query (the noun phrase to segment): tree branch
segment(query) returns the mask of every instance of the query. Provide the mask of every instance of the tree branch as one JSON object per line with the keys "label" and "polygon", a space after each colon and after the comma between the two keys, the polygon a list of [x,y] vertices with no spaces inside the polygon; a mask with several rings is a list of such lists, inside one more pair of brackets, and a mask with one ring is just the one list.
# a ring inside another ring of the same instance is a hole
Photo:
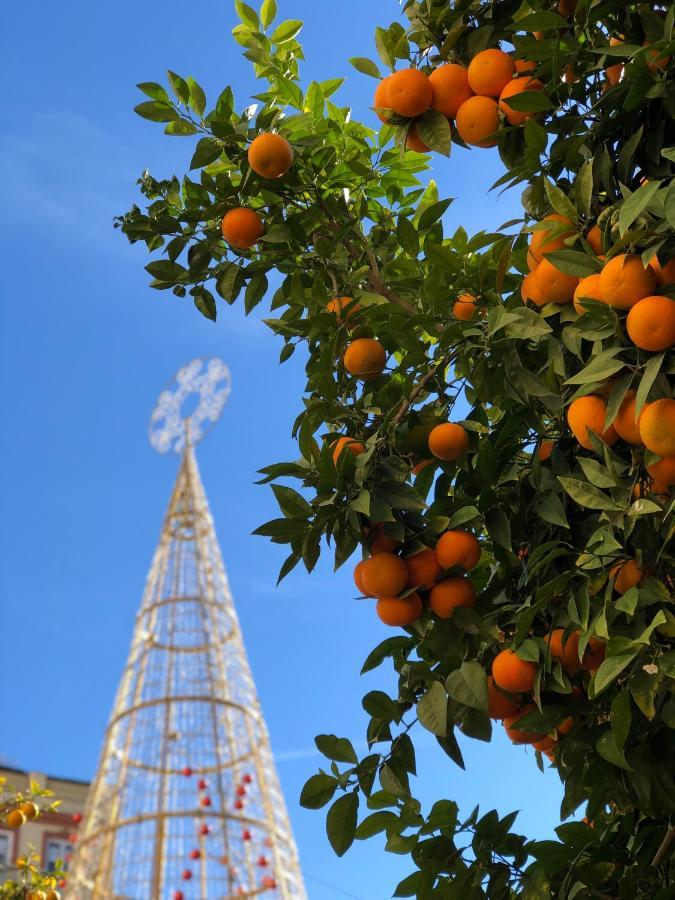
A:
{"label": "tree branch", "polygon": [[653,859],[651,863],[653,867],[659,866],[667,857],[675,840],[675,827],[671,827],[666,834]]}

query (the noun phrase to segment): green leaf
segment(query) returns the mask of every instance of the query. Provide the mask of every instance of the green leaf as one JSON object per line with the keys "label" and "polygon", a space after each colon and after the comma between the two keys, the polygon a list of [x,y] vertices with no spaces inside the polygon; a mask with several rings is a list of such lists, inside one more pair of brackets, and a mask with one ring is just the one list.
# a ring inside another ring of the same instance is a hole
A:
{"label": "green leaf", "polygon": [[435,202],[426,207],[419,220],[418,229],[421,232],[429,228],[439,220],[451,204],[454,198],[450,198]]}
{"label": "green leaf", "polygon": [[169,282],[174,282],[182,280],[187,274],[187,270],[180,264],[166,260],[158,260],[150,263],[145,266],[146,271],[156,279]]}
{"label": "green leaf", "polygon": [[401,246],[406,253],[413,258],[417,258],[419,251],[419,236],[411,220],[402,214],[398,219],[396,232],[398,241]]}
{"label": "green leaf", "polygon": [[559,481],[568,495],[579,505],[589,509],[608,510],[617,510],[621,508],[614,501],[601,491],[588,483],[577,478],[558,476]]}
{"label": "green leaf", "polygon": [[302,28],[303,24],[300,20],[288,20],[279,24],[270,37],[271,43],[278,45],[288,42],[295,38]]}
{"label": "green leaf", "polygon": [[558,495],[552,493],[548,493],[543,497],[538,499],[535,504],[535,508],[537,515],[545,521],[558,526],[568,528],[570,527],[566,517],[562,503]]}
{"label": "green leaf", "polygon": [[447,733],[447,694],[441,682],[435,681],[417,703],[417,713],[420,724],[432,733],[440,737],[445,737]]}
{"label": "green leaf", "polygon": [[[546,194],[551,205],[556,212],[567,217],[574,223],[577,219],[577,211],[574,205],[563,191],[555,185],[547,180],[544,183]],[[508,101],[511,102],[511,97]]]}
{"label": "green leaf", "polygon": [[191,75],[187,80],[189,88],[190,100],[190,106],[201,119],[204,113],[206,105],[206,96],[204,90]]}
{"label": "green leaf", "polygon": [[191,170],[206,166],[215,161],[220,155],[222,151],[222,145],[218,139],[211,137],[204,137],[198,142],[190,164]]}
{"label": "green leaf", "polygon": [[569,275],[583,277],[600,272],[603,264],[595,257],[583,252],[574,250],[559,250],[546,253],[546,258],[560,271]]}
{"label": "green leaf", "polygon": [[489,509],[485,516],[485,524],[489,534],[493,541],[500,546],[510,551],[512,548],[511,528],[509,519],[501,509],[493,507]]}
{"label": "green leaf", "polygon": [[322,807],[331,800],[338,785],[337,779],[325,773],[321,773],[310,777],[303,787],[300,797],[300,805],[308,809],[318,809]]}
{"label": "green leaf", "polygon": [[345,738],[339,738],[333,734],[322,734],[315,737],[315,743],[319,751],[329,759],[341,762],[354,763],[358,763],[358,758],[349,740]]}
{"label": "green leaf", "polygon": [[215,299],[211,293],[207,290],[202,288],[198,292],[194,293],[194,305],[205,317],[215,322],[217,318],[217,309]]}
{"label": "green leaf", "polygon": [[198,130],[196,126],[190,121],[183,119],[177,119],[179,120],[169,122],[165,128],[165,134],[176,136],[190,136],[196,134]]}
{"label": "green leaf", "polygon": [[355,835],[356,839],[361,840],[367,839],[386,830],[387,831],[396,827],[400,821],[398,816],[394,813],[390,811],[378,811],[368,816],[358,825]]}
{"label": "green leaf", "polygon": [[644,406],[650,391],[659,373],[666,354],[664,350],[664,352],[650,358],[649,362],[645,366],[644,371],[636,392],[636,416],[640,414]]}
{"label": "green leaf", "polygon": [[544,32],[550,30],[564,29],[568,27],[568,23],[566,19],[556,13],[549,11],[542,11],[519,18],[514,17],[514,21],[511,30],[520,32],[521,31],[529,32],[538,31]]}
{"label": "green leaf", "polygon": [[380,72],[375,62],[365,57],[353,57],[348,60],[355,69],[363,74],[368,75],[377,79],[381,78]]}
{"label": "green leaf", "polygon": [[257,13],[253,9],[253,8],[241,0],[235,0],[235,7],[238,15],[242,22],[255,30],[259,29],[259,21]]}
{"label": "green leaf", "polygon": [[586,366],[578,373],[565,381],[565,384],[587,384],[598,381],[603,381],[612,375],[624,368],[626,364],[622,360],[618,360],[614,357],[623,349],[620,347],[615,347],[593,357],[590,363]]}
{"label": "green leaf", "polygon": [[578,462],[589,482],[596,487],[601,488],[612,488],[616,486],[616,479],[610,475],[606,467],[596,460],[586,457],[578,457]]}
{"label": "green leaf", "polygon": [[635,220],[642,214],[654,197],[661,185],[661,181],[647,181],[625,200],[621,206],[619,217],[619,231],[622,236],[626,233]]}
{"label": "green leaf", "polygon": [[268,287],[268,280],[265,274],[262,273],[253,277],[247,286],[245,293],[244,310],[247,315],[264,297]]}
{"label": "green leaf", "polygon": [[357,792],[353,792],[344,795],[334,802],[327,814],[326,823],[327,836],[332,847],[337,856],[342,856],[349,848],[354,840],[357,824],[359,800]]}
{"label": "green leaf", "polygon": [[289,226],[284,223],[276,223],[268,228],[259,240],[260,242],[273,243],[289,243],[292,238],[292,234]]}
{"label": "green leaf", "polygon": [[550,109],[552,105],[551,101],[545,94],[540,91],[523,91],[519,93],[508,97],[508,107],[517,111],[530,112],[541,112]]}
{"label": "green leaf", "polygon": [[450,517],[448,523],[448,529],[457,527],[481,517],[480,511],[474,506],[465,506],[454,512]]}
{"label": "green leaf", "polygon": [[164,104],[171,105],[171,101],[169,96],[165,89],[159,84],[152,82],[137,83],[137,86],[141,91],[154,100],[159,101]]}
{"label": "green leaf", "polygon": [[362,705],[365,711],[373,717],[386,721],[399,721],[401,717],[401,712],[397,704],[383,691],[376,690],[370,692],[363,697],[362,701]]}
{"label": "green leaf", "polygon": [[638,652],[634,651],[613,656],[608,657],[603,661],[598,669],[592,682],[594,696],[597,696],[608,687],[635,658]]}
{"label": "green leaf", "polygon": [[621,748],[617,746],[615,736],[610,729],[605,729],[596,742],[596,750],[601,757],[613,765],[631,772],[631,768],[626,759]]}
{"label": "green leaf", "polygon": [[614,698],[611,705],[610,716],[610,720],[613,733],[617,747],[622,751],[630,730],[631,720],[631,714],[630,695],[628,690],[621,690]]}
{"label": "green leaf", "polygon": [[272,489],[274,493],[278,504],[281,510],[287,518],[299,520],[305,520],[312,514],[312,508],[302,495],[288,486],[272,484]]}
{"label": "green leaf", "polygon": [[167,75],[172,89],[177,99],[185,105],[188,105],[190,97],[190,90],[186,81],[180,76],[168,69]]}
{"label": "green leaf", "polygon": [[[451,132],[448,119],[441,113],[435,110],[429,110],[421,115],[415,122],[415,128],[420,139],[433,151],[445,156],[450,156],[451,148]],[[425,227],[420,224],[421,230]]]}
{"label": "green leaf", "polygon": [[265,29],[275,20],[277,13],[277,5],[276,0],[264,0],[261,7],[260,14],[261,23]]}
{"label": "green leaf", "polygon": [[460,669],[450,673],[446,680],[445,685],[449,695],[453,700],[486,713],[488,708],[487,675],[478,661],[464,661]]}
{"label": "green leaf", "polygon": [[171,122],[179,119],[179,113],[172,106],[167,103],[156,101],[146,101],[134,107],[134,111],[140,116],[151,121],[160,122]]}
{"label": "green leaf", "polygon": [[411,637],[395,636],[396,637],[387,638],[371,651],[363,665],[361,671],[361,675],[376,668],[388,657],[393,655],[399,651],[410,650],[414,645],[414,641]]}

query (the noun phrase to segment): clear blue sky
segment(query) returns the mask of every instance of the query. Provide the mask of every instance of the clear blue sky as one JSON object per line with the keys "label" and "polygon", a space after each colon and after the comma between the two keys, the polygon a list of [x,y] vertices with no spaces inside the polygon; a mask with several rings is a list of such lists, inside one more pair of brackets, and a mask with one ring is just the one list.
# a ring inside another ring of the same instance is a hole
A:
{"label": "clear blue sky", "polygon": [[[176,470],[176,457],[159,457],[146,442],[147,420],[159,389],[180,365],[199,355],[219,354],[230,364],[235,387],[221,422],[199,450],[199,458],[288,802],[311,900],[384,900],[411,867],[406,858],[384,854],[378,839],[357,845],[339,861],[325,839],[323,815],[298,808],[301,786],[321,761],[313,750],[313,735],[330,730],[361,743],[366,720],[359,699],[370,688],[393,689],[394,679],[385,668],[359,679],[364,656],[388,633],[368,603],[354,601],[350,565],[334,575],[327,559],[311,577],[298,568],[277,590],[274,585],[284,551],[250,532],[275,514],[270,489],[253,485],[256,468],[295,455],[289,433],[303,384],[301,354],[279,369],[277,341],[255,317],[222,305],[216,326],[197,315],[190,300],[148,290],[144,247],[131,247],[112,227],[112,218],[138,199],[134,180],[146,165],[157,176],[184,172],[191,154],[191,139],[163,137],[162,128],[135,117],[136,82],[163,79],[166,68],[197,78],[212,96],[230,82],[243,109],[253,88],[250,69],[229,35],[235,21],[231,3],[204,0],[190,9],[175,0],[156,5],[120,0],[112,6],[75,1],[67,4],[10,4],[4,15],[2,54],[7,75],[0,154],[3,194],[1,363],[3,392],[2,491],[2,755],[8,764],[75,778],[91,778],[131,635],[134,618]],[[533,753],[510,746],[498,729],[492,745],[464,741],[468,772],[463,774],[423,735],[419,742],[417,793],[425,800],[441,795],[457,799],[466,814],[478,802],[484,809],[523,810],[518,825],[533,834],[548,836],[557,819],[560,790],[556,775],[537,773]],[[280,0],[283,17],[304,19],[305,78],[349,77],[338,98],[367,120],[374,81],[351,70],[347,56],[373,56],[373,30],[398,15],[397,2]],[[518,195],[485,198],[488,186],[502,171],[495,151],[455,151],[452,160],[436,159],[435,172],[442,195],[458,197],[446,219],[448,228],[490,229],[518,213]]]}

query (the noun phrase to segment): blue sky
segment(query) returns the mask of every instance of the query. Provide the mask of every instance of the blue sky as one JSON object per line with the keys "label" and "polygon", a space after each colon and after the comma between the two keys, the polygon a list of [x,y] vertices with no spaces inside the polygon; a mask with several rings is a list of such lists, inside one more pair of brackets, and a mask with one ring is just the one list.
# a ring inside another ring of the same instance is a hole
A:
{"label": "blue sky", "polygon": [[[199,450],[199,460],[287,798],[311,900],[383,899],[412,867],[405,858],[384,854],[378,839],[356,846],[339,861],[325,840],[323,814],[300,810],[297,800],[302,784],[321,762],[313,747],[313,735],[331,730],[361,743],[366,719],[359,700],[368,689],[393,689],[394,679],[385,668],[360,679],[358,672],[369,650],[388,634],[369,603],[355,601],[350,565],[334,575],[328,559],[309,577],[299,568],[276,590],[274,582],[284,551],[250,532],[276,513],[270,490],[253,484],[258,467],[295,456],[289,433],[303,385],[301,355],[278,368],[279,343],[262,325],[264,303],[253,317],[221,304],[217,326],[197,315],[190,300],[148,290],[144,248],[130,246],[112,227],[112,218],[138,199],[134,180],[145,166],[158,176],[184,172],[191,154],[191,139],[163,137],[161,127],[135,117],[136,82],[163,79],[166,68],[196,77],[212,97],[230,82],[243,109],[253,89],[251,70],[229,35],[235,21],[231,3],[204,0],[187,15],[185,4],[166,0],[160,6],[120,0],[113,7],[76,1],[66,4],[12,4],[4,14],[2,57],[13,84],[4,101],[0,162],[3,190],[3,275],[0,360],[3,387],[2,494],[3,719],[0,752],[13,765],[75,778],[91,778],[131,635],[135,615],[176,470],[176,457],[159,457],[146,442],[147,420],[159,390],[180,365],[199,355],[220,354],[232,368],[233,392],[220,423]],[[511,747],[499,731],[492,744],[464,741],[468,772],[461,773],[424,734],[419,737],[417,793],[426,802],[440,795],[457,799],[466,814],[474,807],[523,810],[517,825],[531,834],[547,836],[556,822],[561,791],[555,774],[539,775],[531,752]],[[306,20],[304,80],[348,76],[338,99],[367,121],[374,82],[350,69],[347,56],[373,56],[373,30],[398,15],[396,2],[280,0],[282,16]],[[455,151],[451,160],[436,159],[434,173],[443,196],[457,197],[446,218],[447,228],[490,229],[519,213],[517,194],[485,197],[488,186],[502,171],[495,151]]]}

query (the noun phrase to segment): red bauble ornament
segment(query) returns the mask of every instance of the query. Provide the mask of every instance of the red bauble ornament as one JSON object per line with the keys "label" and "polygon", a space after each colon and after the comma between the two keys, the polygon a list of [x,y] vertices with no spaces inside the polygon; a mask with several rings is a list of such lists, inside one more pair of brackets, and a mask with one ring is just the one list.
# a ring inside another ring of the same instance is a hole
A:
{"label": "red bauble ornament", "polygon": [[182,891],[178,890],[174,892],[173,896],[173,900],[184,900],[184,895]]}
{"label": "red bauble ornament", "polygon": [[206,796],[205,796],[203,797],[202,797],[200,802],[203,807],[210,807],[211,805],[211,801],[210,797]]}
{"label": "red bauble ornament", "polygon": [[68,839],[71,844],[72,844],[76,843],[77,839],[77,835],[76,833],[72,833],[68,835]]}
{"label": "red bauble ornament", "polygon": [[79,824],[82,820],[82,815],[79,813],[74,813],[72,816],[72,820],[75,824]]}
{"label": "red bauble ornament", "polygon": [[206,789],[208,785],[206,780],[202,779],[201,778],[198,782],[198,786],[197,784],[199,790],[204,790]]}
{"label": "red bauble ornament", "polygon": [[191,776],[192,774],[192,769],[188,766],[187,766],[183,768],[183,775],[187,777]]}
{"label": "red bauble ornament", "polygon": [[251,832],[248,830],[244,830],[242,834],[242,839],[245,841],[250,841],[251,839]]}
{"label": "red bauble ornament", "polygon": [[245,774],[242,779],[243,783],[246,784],[251,784],[252,782],[252,778],[249,774]]}
{"label": "red bauble ornament", "polygon": [[234,804],[234,808],[237,810],[242,810],[244,806],[243,801],[239,799],[237,799]]}
{"label": "red bauble ornament", "polygon": [[268,865],[268,861],[266,857],[264,855],[260,855],[257,861],[257,865],[261,867],[264,867]]}
{"label": "red bauble ornament", "polygon": [[192,871],[188,869],[185,869],[182,874],[183,881],[184,880],[190,880],[192,877]]}
{"label": "red bauble ornament", "polygon": [[237,796],[242,797],[246,795],[246,789],[244,786],[240,785],[239,787],[238,785],[236,792]]}
{"label": "red bauble ornament", "polygon": [[199,849],[193,849],[190,853],[190,858],[194,860],[196,860],[200,858],[201,857],[201,853]]}
{"label": "red bauble ornament", "polygon": [[262,886],[268,889],[272,889],[276,888],[276,883],[275,879],[269,876],[262,879]]}
{"label": "red bauble ornament", "polygon": [[61,878],[58,882],[58,886],[63,889],[66,885],[66,880],[65,878]]}
{"label": "red bauble ornament", "polygon": [[202,835],[207,835],[210,833],[210,829],[208,825],[207,824],[203,824],[200,828],[199,833]]}

